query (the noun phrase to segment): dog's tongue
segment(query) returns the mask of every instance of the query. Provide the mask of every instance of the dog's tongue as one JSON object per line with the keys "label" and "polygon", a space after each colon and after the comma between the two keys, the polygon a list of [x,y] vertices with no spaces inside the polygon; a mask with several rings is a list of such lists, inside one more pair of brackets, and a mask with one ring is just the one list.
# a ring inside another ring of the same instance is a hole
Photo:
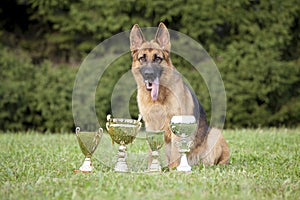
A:
{"label": "dog's tongue", "polygon": [[152,84],[151,96],[153,101],[156,101],[158,97],[159,87],[159,80],[157,77]]}

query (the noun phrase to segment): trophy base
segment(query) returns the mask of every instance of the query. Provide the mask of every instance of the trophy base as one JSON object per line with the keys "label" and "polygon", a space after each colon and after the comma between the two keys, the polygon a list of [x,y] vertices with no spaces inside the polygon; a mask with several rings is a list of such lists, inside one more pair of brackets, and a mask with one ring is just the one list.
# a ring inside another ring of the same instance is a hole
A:
{"label": "trophy base", "polygon": [[184,172],[191,172],[191,167],[188,163],[187,161],[187,157],[185,153],[184,152],[181,156],[180,164],[177,168],[176,167],[177,171]]}
{"label": "trophy base", "polygon": [[75,173],[80,173],[78,172],[87,173],[91,173],[93,169],[92,162],[91,163],[91,158],[85,158],[85,159],[82,165],[79,169],[80,170],[74,170]]}
{"label": "trophy base", "polygon": [[147,172],[150,173],[158,173],[162,172],[161,167],[159,164],[160,163],[151,163],[151,164]]}
{"label": "trophy base", "polygon": [[117,163],[114,169],[115,172],[127,173],[129,171],[128,168],[127,163],[125,162],[117,162]]}
{"label": "trophy base", "polygon": [[147,172],[152,173],[160,172],[162,171],[161,168],[160,164],[157,158],[158,158],[159,154],[158,151],[153,151],[152,153],[152,157],[153,159],[151,163],[150,167],[149,167]]}

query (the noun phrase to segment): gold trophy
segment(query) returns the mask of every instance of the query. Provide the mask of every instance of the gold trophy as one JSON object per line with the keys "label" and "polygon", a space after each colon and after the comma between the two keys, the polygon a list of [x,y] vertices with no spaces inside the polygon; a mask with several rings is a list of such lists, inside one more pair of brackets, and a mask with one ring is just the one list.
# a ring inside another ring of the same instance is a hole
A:
{"label": "gold trophy", "polygon": [[187,172],[191,171],[191,167],[188,163],[186,154],[190,151],[190,147],[193,145],[192,136],[191,136],[195,131],[197,127],[197,123],[195,117],[192,115],[181,115],[177,116],[174,116],[171,118],[170,125],[172,131],[179,139],[179,141],[173,141],[178,148],[181,155],[180,165],[176,167],[178,172],[179,171]]}
{"label": "gold trophy", "polygon": [[79,169],[80,170],[74,170],[74,172],[78,172],[89,173],[93,170],[93,166],[92,163],[91,158],[97,147],[100,141],[103,134],[103,129],[101,128],[99,128],[97,132],[80,132],[80,128],[78,127],[76,127],[76,136],[81,150],[85,157],[84,161],[82,165]]}
{"label": "gold trophy", "polygon": [[161,166],[158,159],[159,155],[159,151],[162,147],[164,143],[164,132],[163,130],[153,131],[146,130],[146,138],[149,146],[151,150],[151,163],[148,169],[148,172],[161,172]]}
{"label": "gold trophy", "polygon": [[111,118],[111,115],[107,115],[107,119],[106,128],[111,138],[113,143],[115,142],[120,145],[118,151],[118,157],[117,162],[114,169],[117,172],[128,172],[128,166],[126,160],[127,155],[126,154],[126,145],[132,143],[136,136],[141,126],[141,122],[140,121],[142,117],[140,114],[138,120],[131,119],[117,118]]}

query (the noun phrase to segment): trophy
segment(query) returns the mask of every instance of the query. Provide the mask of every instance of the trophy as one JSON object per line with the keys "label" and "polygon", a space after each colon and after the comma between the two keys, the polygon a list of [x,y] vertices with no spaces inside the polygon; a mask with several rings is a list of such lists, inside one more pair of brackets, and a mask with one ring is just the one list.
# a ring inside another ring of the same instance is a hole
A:
{"label": "trophy", "polygon": [[149,167],[148,172],[161,172],[161,166],[158,160],[159,155],[159,151],[162,147],[164,143],[164,132],[163,130],[153,131],[146,130],[146,138],[149,146],[151,150],[151,163]]}
{"label": "trophy", "polygon": [[192,115],[180,115],[178,116],[173,116],[171,119],[170,123],[170,127],[173,133],[177,136],[178,136],[179,140],[174,142],[175,144],[178,148],[181,155],[180,164],[181,165],[177,166],[177,171],[182,171],[187,172],[191,171],[191,167],[188,163],[186,154],[190,151],[190,148],[193,144],[192,138],[191,136],[195,131],[197,127],[197,123],[195,117]]}
{"label": "trophy", "polygon": [[115,142],[120,145],[119,146],[117,158],[117,162],[114,169],[117,172],[128,172],[128,166],[126,160],[126,145],[132,143],[136,136],[141,126],[141,122],[140,121],[142,117],[140,114],[138,120],[131,119],[117,118],[111,118],[111,115],[107,115],[107,119],[106,128],[111,138],[113,143]]}
{"label": "trophy", "polygon": [[80,128],[78,127],[76,127],[76,135],[80,148],[82,152],[85,156],[85,159],[82,165],[79,169],[80,170],[74,170],[74,172],[81,172],[88,173],[92,171],[93,170],[93,166],[91,160],[91,158],[97,147],[99,143],[103,133],[103,129],[101,128],[98,129],[98,132],[80,132]]}

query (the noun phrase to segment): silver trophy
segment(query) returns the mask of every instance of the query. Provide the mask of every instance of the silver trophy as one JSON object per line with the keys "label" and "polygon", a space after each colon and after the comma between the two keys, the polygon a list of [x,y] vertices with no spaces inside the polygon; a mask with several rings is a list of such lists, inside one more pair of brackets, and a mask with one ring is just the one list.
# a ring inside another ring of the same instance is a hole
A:
{"label": "silver trophy", "polygon": [[171,141],[178,147],[179,152],[181,155],[180,163],[177,167],[177,171],[182,171],[187,172],[191,171],[191,167],[188,163],[186,154],[190,151],[190,148],[193,144],[193,139],[191,135],[196,131],[197,127],[197,123],[195,117],[192,115],[181,115],[177,116],[174,116],[171,118],[170,125],[172,132],[179,138],[175,141]]}
{"label": "silver trophy", "polygon": [[127,155],[126,154],[126,145],[132,143],[136,136],[141,126],[141,125],[140,119],[142,118],[140,114],[138,120],[131,119],[117,118],[111,118],[111,115],[107,115],[107,119],[106,128],[114,144],[114,142],[115,142],[120,145],[118,151],[118,157],[117,162],[114,169],[117,172],[128,172],[128,166],[126,160]]}
{"label": "silver trophy", "polygon": [[161,166],[158,159],[159,155],[159,151],[162,147],[164,143],[164,132],[163,130],[153,131],[146,130],[146,138],[149,146],[151,150],[151,156],[150,161],[151,159],[151,164],[149,165],[148,172],[161,172]]}
{"label": "silver trophy", "polygon": [[88,173],[92,171],[93,169],[91,158],[97,147],[100,141],[103,134],[103,129],[101,128],[99,128],[97,132],[80,132],[80,128],[78,127],[76,127],[76,134],[77,140],[79,144],[81,150],[85,157],[85,159],[82,165],[79,169],[80,170],[74,170],[74,172],[81,172]]}

